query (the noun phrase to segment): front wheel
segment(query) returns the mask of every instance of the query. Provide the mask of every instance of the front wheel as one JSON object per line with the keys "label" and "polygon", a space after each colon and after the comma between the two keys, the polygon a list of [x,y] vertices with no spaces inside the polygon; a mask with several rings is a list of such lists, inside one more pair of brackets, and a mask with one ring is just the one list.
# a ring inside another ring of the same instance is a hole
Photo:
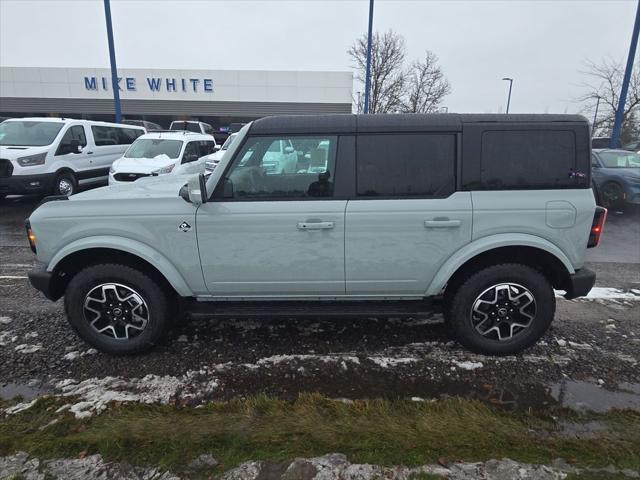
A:
{"label": "front wheel", "polygon": [[167,296],[161,287],[146,274],[129,266],[118,264],[100,264],[87,267],[72,278],[67,288],[65,298],[65,308],[69,323],[83,340],[102,352],[117,355],[133,354],[147,350],[157,344],[168,328],[170,307]]}
{"label": "front wheel", "polygon": [[69,172],[64,172],[57,174],[54,183],[54,191],[55,195],[59,195],[70,196],[76,193],[77,187],[77,183],[75,178],[73,174]]}
{"label": "front wheel", "polygon": [[506,355],[520,352],[532,345],[545,333],[553,319],[555,311],[555,295],[551,285],[544,275],[529,266],[518,264],[501,264],[483,269],[470,276],[452,295],[448,306],[447,319],[458,341],[473,352],[491,355]]}
{"label": "front wheel", "polygon": [[624,192],[620,184],[614,182],[610,182],[603,185],[601,189],[601,198],[602,206],[606,208],[610,208],[621,207],[624,201]]}

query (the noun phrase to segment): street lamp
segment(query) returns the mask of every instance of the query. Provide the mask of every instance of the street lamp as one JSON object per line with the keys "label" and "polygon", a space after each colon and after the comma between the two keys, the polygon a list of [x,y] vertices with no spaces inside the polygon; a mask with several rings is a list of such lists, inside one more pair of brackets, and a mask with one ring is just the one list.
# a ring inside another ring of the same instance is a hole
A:
{"label": "street lamp", "polygon": [[373,16],[374,0],[370,0],[369,7],[368,37],[367,50],[367,60],[366,65],[365,86],[364,112],[365,114],[369,113],[369,102],[370,86],[371,64],[372,35]]}
{"label": "street lamp", "polygon": [[104,0],[105,19],[106,21],[107,36],[109,51],[113,93],[115,114],[115,123],[121,123],[121,109],[117,71],[115,52],[112,26],[111,17],[110,0]]}
{"label": "street lamp", "polygon": [[506,110],[507,115],[509,112],[509,111],[511,95],[512,90],[513,78],[505,77],[501,79],[504,81],[509,81],[510,85],[509,87],[508,100]]}
{"label": "street lamp", "polygon": [[595,109],[594,117],[592,125],[592,136],[593,134],[595,129],[597,118],[600,100],[602,98],[599,96],[597,96],[597,101]]}

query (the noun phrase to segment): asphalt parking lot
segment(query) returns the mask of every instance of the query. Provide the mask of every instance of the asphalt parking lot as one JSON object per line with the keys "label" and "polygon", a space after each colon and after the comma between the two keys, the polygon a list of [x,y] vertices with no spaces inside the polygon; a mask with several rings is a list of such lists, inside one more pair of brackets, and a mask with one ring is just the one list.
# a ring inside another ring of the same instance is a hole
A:
{"label": "asphalt parking lot", "polygon": [[422,399],[453,395],[480,399],[506,407],[541,408],[557,404],[600,411],[613,407],[640,407],[640,210],[610,213],[600,248],[588,251],[588,266],[599,274],[593,298],[570,301],[559,299],[555,323],[539,344],[520,355],[500,358],[472,355],[450,340],[440,316],[405,320],[386,318],[330,320],[212,320],[184,321],[174,329],[163,344],[150,353],[126,358],[110,357],[94,351],[78,339],[66,322],[61,301],[51,303],[29,285],[26,275],[35,259],[25,239],[24,221],[40,199],[29,197],[10,197],[0,202],[0,359],[0,397],[9,398],[19,394],[28,400],[41,393],[65,390],[70,385],[103,385],[110,376],[143,395],[150,387],[174,401],[189,404],[263,392],[283,398],[293,398],[301,391],[316,391],[333,398],[414,397]]}

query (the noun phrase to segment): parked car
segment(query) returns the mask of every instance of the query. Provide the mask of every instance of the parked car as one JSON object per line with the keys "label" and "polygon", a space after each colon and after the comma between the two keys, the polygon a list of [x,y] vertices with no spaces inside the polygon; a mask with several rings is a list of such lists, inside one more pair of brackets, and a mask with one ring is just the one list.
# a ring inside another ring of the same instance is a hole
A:
{"label": "parked car", "polygon": [[227,139],[219,150],[206,156],[205,159],[205,169],[206,173],[211,173],[215,168],[218,164],[224,154],[232,144],[237,137],[237,133],[232,133]]}
{"label": "parked car", "polygon": [[154,131],[159,131],[164,129],[161,126],[153,122],[148,121],[144,120],[136,120],[132,119],[130,120],[123,120],[122,123],[123,124],[139,126],[144,127],[147,132]]}
{"label": "parked car", "polygon": [[109,174],[109,184],[134,181],[142,177],[169,174],[179,175],[203,173],[205,169],[205,157],[213,151],[215,146],[215,141],[212,136],[189,132],[158,132],[150,133],[140,136],[127,150],[121,158],[113,162]]}
{"label": "parked car", "polygon": [[592,153],[592,175],[598,191],[599,204],[608,208],[620,207],[626,204],[640,204],[640,154],[624,150],[594,149]]}
{"label": "parked car", "polygon": [[211,125],[203,122],[195,121],[173,121],[170,125],[170,130],[188,131],[193,132],[211,135],[213,136],[215,132]]}
{"label": "parked car", "polygon": [[[262,118],[244,127],[210,176],[144,178],[127,188],[109,187],[72,196],[67,200],[42,203],[27,222],[28,239],[40,263],[29,275],[32,285],[53,300],[63,297],[69,322],[82,338],[96,348],[115,355],[144,351],[157,343],[176,316],[179,305],[195,315],[232,317],[262,316],[417,316],[440,309],[459,342],[473,351],[488,354],[512,354],[533,345],[547,330],[555,314],[555,288],[570,299],[586,295],[595,283],[595,273],[584,267],[586,249],[598,245],[607,210],[596,206],[591,188],[588,121],[579,115],[410,115],[333,115]],[[289,158],[285,148],[293,139],[317,146],[327,144],[327,167],[320,172],[271,170],[276,155]]]}
{"label": "parked car", "polygon": [[[592,140],[592,148],[605,149],[610,148],[610,144],[611,138],[609,137],[593,137]],[[620,148],[621,142],[620,144],[620,140],[618,140],[618,148]]]}
{"label": "parked car", "polygon": [[640,153],[640,141],[634,141],[636,142],[631,142],[622,146],[621,149],[623,150],[632,151],[638,153]]}
{"label": "parked car", "polygon": [[10,194],[51,193],[58,195],[71,195],[75,193],[79,185],[107,182],[109,169],[113,161],[121,156],[130,144],[146,131],[141,127],[90,121],[61,118],[22,118],[6,120],[0,124],[0,198]]}

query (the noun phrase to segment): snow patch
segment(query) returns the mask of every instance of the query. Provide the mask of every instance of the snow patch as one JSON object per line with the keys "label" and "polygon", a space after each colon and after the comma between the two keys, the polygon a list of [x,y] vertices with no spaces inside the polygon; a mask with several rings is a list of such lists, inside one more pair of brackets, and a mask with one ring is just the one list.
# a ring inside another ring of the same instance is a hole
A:
{"label": "snow patch", "polygon": [[453,360],[453,363],[458,367],[462,369],[471,371],[483,367],[483,362],[463,361]]}
{"label": "snow patch", "polygon": [[[640,290],[632,289],[629,291],[625,291],[621,289],[608,287],[593,287],[589,293],[585,296],[580,298],[584,299],[601,300],[599,299],[610,300],[636,300],[640,301]],[[556,290],[555,293],[556,297],[563,297],[565,292],[561,290]]]}
{"label": "snow patch", "polygon": [[0,316],[0,324],[6,325],[12,322],[12,320],[10,317],[4,316]]}
{"label": "snow patch", "polygon": [[414,357],[404,357],[396,358],[376,356],[368,357],[368,359],[375,364],[383,368],[395,367],[399,365],[405,365],[417,362],[420,360]]}
{"label": "snow patch", "polygon": [[126,402],[136,402],[148,404],[156,403],[167,404],[183,385],[180,380],[172,376],[148,375],[142,378],[123,379],[112,377],[106,377],[102,379],[93,378],[79,382],[67,379],[57,383],[55,388],[60,390],[65,397],[76,396],[82,400],[71,405],[67,408],[78,418],[83,418],[100,413],[106,409],[109,402],[113,401]]}
{"label": "snow patch", "polygon": [[33,344],[35,345],[27,344],[20,344],[15,347],[15,351],[25,354],[29,354],[33,353],[42,349],[42,344]]}

